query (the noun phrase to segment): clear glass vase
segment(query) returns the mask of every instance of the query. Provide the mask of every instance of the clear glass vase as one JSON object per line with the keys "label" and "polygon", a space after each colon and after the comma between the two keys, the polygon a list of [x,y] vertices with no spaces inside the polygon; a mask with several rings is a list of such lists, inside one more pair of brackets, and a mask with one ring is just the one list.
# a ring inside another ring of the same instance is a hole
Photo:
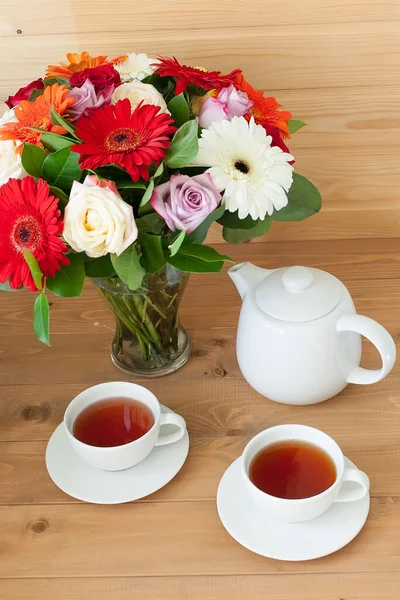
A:
{"label": "clear glass vase", "polygon": [[116,323],[116,329],[111,348],[111,359],[116,366],[125,372],[143,377],[157,377],[172,373],[184,365],[190,356],[191,348],[189,336],[179,321],[179,307],[188,279],[188,274],[179,271],[168,265],[157,274],[148,274],[139,289],[133,292],[118,278],[97,278],[92,280],[103,298],[114,314]]}

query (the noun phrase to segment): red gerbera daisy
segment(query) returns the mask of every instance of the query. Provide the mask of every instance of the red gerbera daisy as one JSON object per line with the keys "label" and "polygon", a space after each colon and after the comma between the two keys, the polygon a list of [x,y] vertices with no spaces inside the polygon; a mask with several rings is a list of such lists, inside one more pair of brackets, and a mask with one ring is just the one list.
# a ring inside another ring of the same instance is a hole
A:
{"label": "red gerbera daisy", "polygon": [[128,99],[118,101],[115,105],[104,106],[77,120],[76,134],[84,143],[72,146],[72,150],[80,154],[79,162],[83,169],[95,169],[103,165],[114,164],[126,170],[135,182],[140,178],[149,179],[148,166],[153,162],[158,166],[161,162],[170,143],[168,135],[175,132],[176,128],[172,126],[173,120],[167,113],[157,114],[161,107],[150,105],[138,105],[131,115],[131,105]]}
{"label": "red gerbera daisy", "polygon": [[155,72],[161,76],[171,76],[177,79],[176,88],[176,96],[184,91],[188,85],[193,84],[207,90],[224,88],[235,82],[235,77],[241,73],[238,68],[227,75],[223,75],[218,71],[208,71],[180,64],[178,60],[174,57],[172,58],[158,57],[158,62],[153,65],[157,67]]}
{"label": "red gerbera daisy", "polygon": [[20,180],[12,179],[0,187],[0,204],[1,208],[0,231],[0,282],[4,284],[7,280],[12,289],[19,289],[21,285],[34,291],[37,289],[23,254],[27,250],[31,252],[37,260],[44,276],[53,277],[62,265],[69,265],[69,260],[64,254],[69,250],[60,237],[63,230],[63,222],[60,218],[61,214],[58,208],[58,200],[50,194],[48,184],[40,178],[36,184],[33,177],[27,176]]}

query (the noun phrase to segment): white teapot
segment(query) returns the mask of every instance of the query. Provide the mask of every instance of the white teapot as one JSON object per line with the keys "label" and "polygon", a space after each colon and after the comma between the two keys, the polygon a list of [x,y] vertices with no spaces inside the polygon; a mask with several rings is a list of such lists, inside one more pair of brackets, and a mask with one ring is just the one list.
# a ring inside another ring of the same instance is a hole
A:
{"label": "white teapot", "polygon": [[[239,321],[237,337],[237,358],[243,376],[256,391],[274,401],[289,404],[303,405],[321,402],[339,393],[348,383],[371,384],[380,381],[391,371],[396,359],[396,346],[390,334],[377,322],[367,317],[358,315],[348,290],[336,277],[319,269],[297,266],[268,271],[249,263],[241,263],[231,268],[228,272],[243,300]],[[369,339],[379,351],[382,361],[382,368],[378,370],[367,370],[359,366],[362,352],[361,335]]]}

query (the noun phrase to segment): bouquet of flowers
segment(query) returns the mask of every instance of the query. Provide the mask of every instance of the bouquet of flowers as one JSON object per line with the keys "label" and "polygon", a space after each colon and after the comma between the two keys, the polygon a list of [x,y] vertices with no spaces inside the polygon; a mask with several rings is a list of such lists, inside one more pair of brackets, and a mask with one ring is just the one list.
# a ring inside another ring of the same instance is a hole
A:
{"label": "bouquet of flowers", "polygon": [[7,99],[8,110],[0,120],[0,282],[2,290],[28,288],[37,294],[34,307],[34,328],[40,340],[49,344],[49,308],[46,291],[65,297],[80,296],[85,276],[92,278],[117,317],[117,330],[113,345],[114,359],[129,369],[129,360],[121,360],[127,342],[136,346],[136,359],[155,367],[166,363],[179,350],[181,331],[176,311],[188,272],[218,272],[229,258],[203,243],[212,222],[220,223],[224,240],[235,244],[267,233],[273,221],[301,220],[320,210],[321,197],[310,181],[294,172],[294,159],[285,145],[291,134],[305,125],[283,109],[276,100],[253,88],[238,69],[228,74],[182,65],[174,58],[151,59],[145,54],[131,54],[110,59],[85,53],[67,55],[67,62],[48,66],[45,77],[32,82]]}

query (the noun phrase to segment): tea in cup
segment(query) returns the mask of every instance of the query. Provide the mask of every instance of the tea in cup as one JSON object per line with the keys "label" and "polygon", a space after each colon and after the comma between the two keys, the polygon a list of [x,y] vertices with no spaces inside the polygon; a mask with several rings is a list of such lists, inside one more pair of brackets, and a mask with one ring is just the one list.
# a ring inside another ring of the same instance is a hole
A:
{"label": "tea in cup", "polygon": [[[242,456],[242,472],[244,480],[251,497],[260,508],[273,518],[280,521],[293,523],[311,520],[324,512],[335,502],[347,502],[360,500],[369,493],[369,480],[366,474],[355,468],[345,468],[344,455],[336,442],[322,431],[303,425],[281,425],[264,430],[253,438],[247,445]],[[357,484],[356,489],[345,489],[344,482],[353,482]]]}
{"label": "tea in cup", "polygon": [[[162,413],[160,405],[154,394],[144,387],[128,382],[110,382],[97,385],[87,389],[74,398],[67,408],[64,417],[64,426],[71,445],[83,460],[100,469],[114,471],[130,468],[145,459],[154,447],[176,442],[182,438],[186,431],[186,423],[182,417],[174,413]],[[176,426],[176,432],[162,434],[162,427],[167,424]]]}

